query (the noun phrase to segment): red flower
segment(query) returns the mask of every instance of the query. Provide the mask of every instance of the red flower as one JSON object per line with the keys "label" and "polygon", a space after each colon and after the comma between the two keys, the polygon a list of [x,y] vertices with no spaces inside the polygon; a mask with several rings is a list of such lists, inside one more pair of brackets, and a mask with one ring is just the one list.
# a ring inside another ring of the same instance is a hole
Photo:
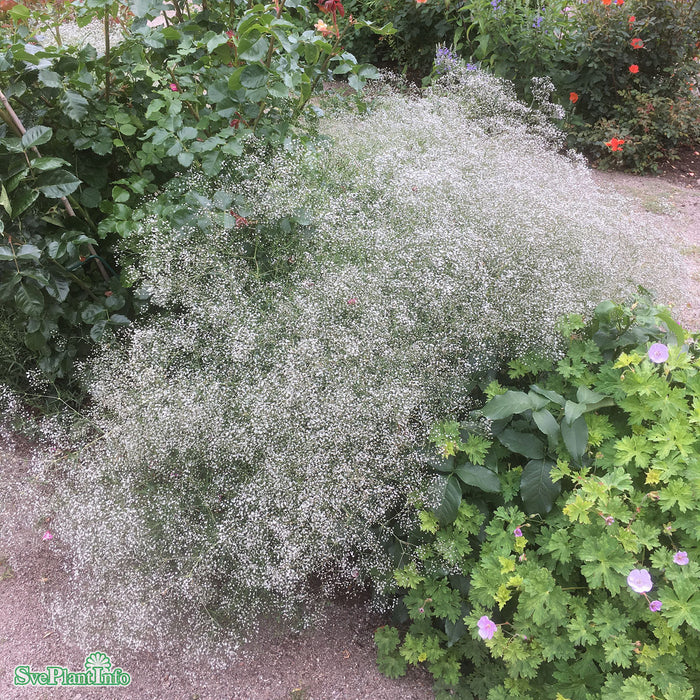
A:
{"label": "red flower", "polygon": [[629,66],[629,71],[633,74],[637,74],[639,71],[639,66],[635,64],[633,64]]}
{"label": "red flower", "polygon": [[636,17],[633,15],[631,16],[630,16],[628,21],[629,21],[630,24],[635,22],[636,21]]}
{"label": "red flower", "polygon": [[339,0],[325,0],[322,2],[320,2],[317,6],[320,11],[324,13],[330,13],[334,16],[338,12],[343,18],[345,15],[345,10],[342,4]]}
{"label": "red flower", "polygon": [[574,104],[579,100],[579,95],[575,92],[570,92],[569,101]]}
{"label": "red flower", "polygon": [[624,4],[624,0],[616,0],[616,4],[620,6]]}
{"label": "red flower", "polygon": [[604,144],[609,147],[613,151],[622,151],[622,145],[626,142],[623,140],[615,137],[609,141]]}
{"label": "red flower", "polygon": [[644,47],[644,44],[642,40],[638,38],[633,38],[630,43],[633,49],[640,49]]}
{"label": "red flower", "polygon": [[612,1],[613,0],[602,0],[603,4],[606,6],[607,6],[611,5]]}

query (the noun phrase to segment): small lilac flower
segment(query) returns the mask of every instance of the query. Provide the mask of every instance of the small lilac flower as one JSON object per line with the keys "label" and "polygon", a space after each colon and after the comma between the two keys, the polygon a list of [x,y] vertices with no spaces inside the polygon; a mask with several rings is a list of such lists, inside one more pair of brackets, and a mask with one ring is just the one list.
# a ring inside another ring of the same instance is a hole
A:
{"label": "small lilac flower", "polygon": [[633,569],[627,577],[627,583],[633,591],[642,594],[651,590],[653,586],[649,572],[645,569]]}
{"label": "small lilac flower", "polygon": [[498,10],[501,3],[502,0],[491,0],[491,5],[494,10]]}
{"label": "small lilac flower", "polygon": [[653,343],[649,349],[648,354],[649,359],[653,362],[658,364],[663,363],[667,361],[669,357],[669,351],[667,346],[661,343]]}
{"label": "small lilac flower", "polygon": [[47,530],[43,535],[42,538],[42,540],[47,541],[45,540],[50,540],[54,537],[53,536],[51,532]]}
{"label": "small lilac flower", "polygon": [[534,20],[532,24],[532,28],[539,29],[544,19],[541,15],[537,15]]}
{"label": "small lilac flower", "polygon": [[612,516],[608,516],[604,518],[605,522],[606,527],[607,526],[612,525],[615,521],[613,517]]}
{"label": "small lilac flower", "polygon": [[658,600],[654,600],[649,603],[649,608],[651,612],[657,612],[661,610],[662,606],[662,602]]}
{"label": "small lilac flower", "polygon": [[517,538],[523,537],[523,535],[522,531],[520,527],[516,527],[513,532],[514,536]]}
{"label": "small lilac flower", "polygon": [[689,558],[686,551],[679,551],[674,554],[673,561],[677,564],[682,566],[689,564]]}
{"label": "small lilac flower", "polygon": [[468,70],[476,70],[479,66],[476,65],[476,63],[466,63],[468,64],[464,67]]}
{"label": "small lilac flower", "polygon": [[482,616],[479,620],[477,624],[479,631],[479,636],[483,639],[492,639],[497,630],[497,625],[486,616]]}

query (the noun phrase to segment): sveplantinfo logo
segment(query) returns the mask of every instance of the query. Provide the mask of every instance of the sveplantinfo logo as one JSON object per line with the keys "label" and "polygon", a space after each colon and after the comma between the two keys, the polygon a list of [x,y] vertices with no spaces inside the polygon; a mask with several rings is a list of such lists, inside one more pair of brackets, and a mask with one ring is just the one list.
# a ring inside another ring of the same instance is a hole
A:
{"label": "sveplantinfo logo", "polygon": [[88,655],[84,663],[84,670],[76,672],[60,666],[48,666],[42,671],[32,671],[30,665],[21,665],[14,668],[14,686],[30,686],[53,687],[80,686],[98,687],[103,686],[128,686],[131,681],[131,676],[120,668],[113,668],[110,658],[102,652],[97,651]]}

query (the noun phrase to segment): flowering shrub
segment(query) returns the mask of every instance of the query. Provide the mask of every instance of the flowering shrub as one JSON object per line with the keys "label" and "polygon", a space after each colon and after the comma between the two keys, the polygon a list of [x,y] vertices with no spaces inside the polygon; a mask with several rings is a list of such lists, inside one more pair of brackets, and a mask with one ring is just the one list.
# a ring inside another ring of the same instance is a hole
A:
{"label": "flowering shrub", "polygon": [[394,628],[380,628],[376,634],[380,668],[392,675],[402,675],[407,663],[426,663],[441,689],[466,698],[630,698],[692,698],[697,691],[700,632],[699,444],[700,362],[696,336],[688,336],[663,309],[638,305],[635,312],[606,302],[597,308],[593,323],[582,331],[576,322],[567,355],[555,363],[514,360],[508,375],[528,381],[507,387],[494,381],[484,388],[488,400],[480,414],[488,423],[444,424],[432,436],[442,456],[435,461],[445,487],[438,508],[421,507],[420,526],[405,539],[413,545],[396,574],[408,628],[403,638]]}
{"label": "flowering shrub", "polygon": [[[557,154],[530,113],[486,74],[468,70],[451,89],[437,86],[424,101],[393,95],[372,99],[368,116],[343,112],[320,122],[324,139],[309,151],[301,145],[269,160],[252,155],[230,164],[215,181],[193,173],[180,176],[139,212],[139,228],[121,246],[129,284],[149,290],[155,313],[132,328],[125,348],[106,349],[88,369],[94,407],[89,419],[99,433],[74,453],[47,460],[37,475],[46,483],[63,475],[55,500],[41,509],[53,513],[51,547],[65,547],[77,586],[56,610],[58,618],[97,635],[92,622],[99,620],[104,632],[136,646],[168,643],[185,622],[193,646],[206,634],[251,634],[262,613],[294,617],[323,594],[358,586],[363,577],[388,578],[394,565],[380,546],[390,538],[385,522],[409,524],[415,517],[405,504],[408,492],[433,493],[434,482],[425,485],[425,458],[419,451],[429,426],[447,413],[469,409],[472,378],[495,368],[505,353],[539,351],[552,356],[560,343],[555,327],[560,314],[593,307],[601,297],[624,292],[641,266],[654,232],[625,226],[616,201],[596,191],[585,167]],[[667,278],[674,258],[660,255],[659,281]]]}

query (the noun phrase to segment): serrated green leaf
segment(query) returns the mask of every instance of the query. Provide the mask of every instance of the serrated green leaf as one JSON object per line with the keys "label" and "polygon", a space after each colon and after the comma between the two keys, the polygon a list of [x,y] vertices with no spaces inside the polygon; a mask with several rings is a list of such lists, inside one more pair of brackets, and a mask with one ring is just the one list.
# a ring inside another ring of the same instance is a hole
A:
{"label": "serrated green leaf", "polygon": [[61,76],[57,73],[53,71],[47,70],[40,70],[38,73],[38,78],[41,83],[48,87],[55,88],[62,88],[63,84]]}
{"label": "serrated green leaf", "polygon": [[64,113],[74,122],[78,122],[87,114],[89,106],[87,99],[75,91],[67,90],[60,99],[60,103],[64,109]]}
{"label": "serrated green leaf", "polygon": [[34,286],[21,284],[17,290],[14,298],[17,306],[21,312],[28,316],[36,317],[40,316],[44,308],[44,298],[42,292]]}
{"label": "serrated green leaf", "polygon": [[243,69],[240,75],[240,84],[249,89],[254,89],[262,87],[266,84],[268,77],[268,70],[263,65],[257,64],[246,65]]}
{"label": "serrated green leaf", "polygon": [[27,130],[25,134],[21,138],[21,144],[23,149],[25,150],[47,143],[52,137],[53,131],[50,127],[40,126],[34,126]]}
{"label": "serrated green leaf", "polygon": [[65,165],[69,165],[71,164],[61,158],[53,157],[37,157],[31,161],[31,167],[36,170],[41,171],[45,171],[59,168]]}
{"label": "serrated green leaf", "polygon": [[43,172],[37,180],[37,189],[41,191],[46,197],[53,198],[62,198],[74,192],[80,185],[82,181],[73,174],[61,169]]}

